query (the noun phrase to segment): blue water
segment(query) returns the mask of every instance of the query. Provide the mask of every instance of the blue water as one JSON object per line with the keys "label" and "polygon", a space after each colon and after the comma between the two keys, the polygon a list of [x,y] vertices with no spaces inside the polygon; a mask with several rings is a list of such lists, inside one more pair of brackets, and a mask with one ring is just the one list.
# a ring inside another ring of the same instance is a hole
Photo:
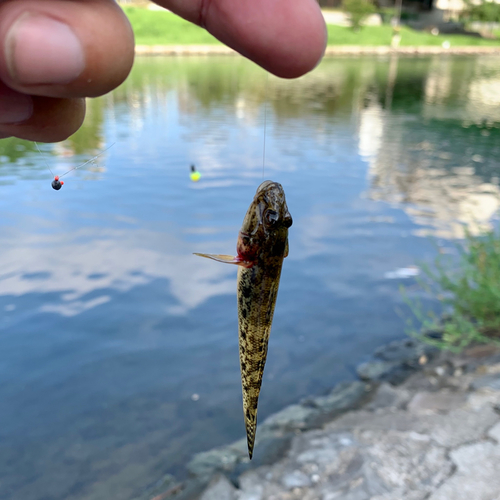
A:
{"label": "blue water", "polygon": [[[240,224],[258,185],[265,178],[282,183],[294,222],[290,230],[290,254],[284,264],[259,409],[259,420],[308,394],[319,394],[341,380],[355,378],[355,367],[382,343],[404,336],[406,308],[398,289],[402,283],[414,290],[414,280],[398,270],[433,259],[439,249],[448,252],[467,226],[473,233],[488,226],[495,217],[499,200],[500,66],[495,57],[408,59],[327,59],[313,74],[296,81],[277,80],[240,58],[167,58],[139,59],[129,80],[113,94],[90,102],[86,126],[66,143],[42,146],[43,157],[29,141],[0,140],[0,500],[133,499],[167,472],[183,477],[185,464],[193,454],[243,437],[235,292],[236,268],[192,256],[192,252],[233,253]],[[54,192],[46,162],[60,174],[115,144],[94,162],[68,174],[62,189]],[[203,175],[197,184],[189,180],[189,167],[193,162]],[[264,122],[266,126],[265,167],[263,163]]]}

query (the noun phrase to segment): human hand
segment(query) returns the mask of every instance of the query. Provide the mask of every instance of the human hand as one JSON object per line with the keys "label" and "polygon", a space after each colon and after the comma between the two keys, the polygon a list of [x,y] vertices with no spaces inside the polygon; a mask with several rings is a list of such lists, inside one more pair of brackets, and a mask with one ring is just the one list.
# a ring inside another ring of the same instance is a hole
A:
{"label": "human hand", "polygon": [[[85,115],[85,97],[95,97],[113,90],[127,77],[132,65],[134,54],[133,34],[126,17],[114,0],[0,0],[0,138],[14,136],[34,141],[51,142],[63,140],[76,131],[82,123]],[[190,21],[204,27],[221,41],[276,75],[289,78],[298,77],[315,67],[323,55],[326,41],[325,25],[316,0],[158,0],[158,3]]]}

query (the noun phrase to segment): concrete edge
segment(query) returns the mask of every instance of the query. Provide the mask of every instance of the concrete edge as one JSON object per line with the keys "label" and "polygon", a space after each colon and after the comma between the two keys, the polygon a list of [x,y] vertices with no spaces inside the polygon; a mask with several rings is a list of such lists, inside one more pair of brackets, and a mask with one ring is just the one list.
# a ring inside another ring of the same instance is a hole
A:
{"label": "concrete edge", "polygon": [[[500,55],[500,43],[498,47],[486,46],[463,46],[451,47],[447,49],[440,46],[414,46],[400,47],[395,49],[388,46],[327,46],[324,56],[353,55],[388,55],[392,54],[407,55]],[[224,45],[137,45],[134,53],[138,56],[155,56],[159,55],[168,56],[191,56],[218,55],[239,55],[236,51]]]}

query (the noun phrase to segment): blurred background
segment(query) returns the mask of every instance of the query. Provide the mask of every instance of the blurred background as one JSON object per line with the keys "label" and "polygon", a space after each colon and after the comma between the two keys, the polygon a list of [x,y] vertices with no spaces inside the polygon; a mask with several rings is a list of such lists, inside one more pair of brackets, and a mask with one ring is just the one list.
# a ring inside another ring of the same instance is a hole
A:
{"label": "blurred background", "polygon": [[[322,393],[339,381],[355,379],[355,368],[380,344],[404,337],[406,308],[398,287],[404,283],[410,293],[419,294],[413,283],[421,262],[429,262],[439,253],[453,253],[466,227],[473,235],[494,225],[499,202],[500,104],[500,64],[491,56],[405,58],[396,56],[325,59],[313,73],[295,81],[278,80],[242,58],[216,57],[138,58],[130,78],[112,94],[90,101],[84,128],[64,143],[36,147],[33,143],[15,139],[0,140],[0,499],[13,500],[132,499],[167,472],[185,476],[185,464],[193,454],[244,437],[237,339],[236,268],[192,256],[193,252],[233,254],[241,221],[258,185],[266,178],[282,183],[294,222],[290,230],[290,255],[285,259],[259,408],[259,421],[303,396]],[[62,174],[112,145],[109,150],[89,164],[66,175],[61,191],[51,190],[52,174]],[[189,178],[191,163],[202,175],[197,183]],[[435,300],[421,296],[432,309]],[[263,161],[264,129],[266,137],[265,165]]]}

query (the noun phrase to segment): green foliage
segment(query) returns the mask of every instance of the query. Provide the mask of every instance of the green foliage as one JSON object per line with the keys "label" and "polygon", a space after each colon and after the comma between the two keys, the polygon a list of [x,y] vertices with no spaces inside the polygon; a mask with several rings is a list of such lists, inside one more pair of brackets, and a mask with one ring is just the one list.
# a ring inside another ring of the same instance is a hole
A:
{"label": "green foliage", "polygon": [[492,22],[500,22],[500,4],[493,1],[481,0],[479,4],[470,0],[465,0],[467,7],[463,13],[461,18],[469,21]]}
{"label": "green foliage", "polygon": [[[453,265],[452,261],[441,255],[436,259],[434,271],[424,266],[424,274],[428,280],[419,280],[426,290],[437,297],[446,313],[446,320],[439,319],[434,313],[424,313],[421,303],[404,298],[422,325],[422,333],[416,334],[420,339],[446,349],[460,351],[472,343],[500,343],[500,233],[492,231],[480,236],[467,235],[465,245],[459,248],[459,266]],[[435,338],[429,337],[425,332],[439,330],[442,334]]]}
{"label": "green foliage", "polygon": [[379,13],[382,19],[383,24],[391,24],[392,19],[397,16],[398,10],[394,7],[385,7],[379,9]]}
{"label": "green foliage", "polygon": [[352,29],[356,31],[359,30],[362,21],[368,16],[376,12],[375,7],[371,1],[372,0],[344,0],[342,5],[345,12],[349,14],[352,27]]}

